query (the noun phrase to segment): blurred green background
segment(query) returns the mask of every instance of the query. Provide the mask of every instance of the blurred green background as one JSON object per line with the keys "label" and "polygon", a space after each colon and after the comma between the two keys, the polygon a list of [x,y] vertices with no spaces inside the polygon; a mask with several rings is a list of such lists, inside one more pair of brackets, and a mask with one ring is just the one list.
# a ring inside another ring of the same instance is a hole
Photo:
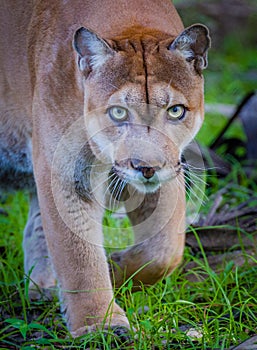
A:
{"label": "blurred green background", "polygon": [[[195,23],[202,23],[208,26],[212,41],[212,47],[209,53],[209,64],[207,69],[204,73],[205,77],[205,99],[207,106],[207,111],[209,110],[208,106],[211,104],[212,113],[206,113],[206,118],[203,127],[198,136],[198,140],[202,143],[208,145],[226,122],[228,120],[219,112],[231,110],[222,105],[237,105],[247,93],[257,89],[257,0],[173,0],[174,3],[183,20],[185,27]],[[238,122],[230,131],[230,136],[243,137],[240,124]]]}

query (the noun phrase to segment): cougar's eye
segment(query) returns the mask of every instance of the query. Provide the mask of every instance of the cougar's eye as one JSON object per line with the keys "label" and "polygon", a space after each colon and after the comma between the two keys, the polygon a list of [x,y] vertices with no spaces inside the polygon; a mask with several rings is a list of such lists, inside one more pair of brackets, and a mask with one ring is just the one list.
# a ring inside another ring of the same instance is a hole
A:
{"label": "cougar's eye", "polygon": [[128,110],[125,108],[117,106],[116,106],[109,108],[108,112],[111,118],[116,121],[125,121],[128,117]]}
{"label": "cougar's eye", "polygon": [[167,109],[168,116],[168,119],[171,120],[181,120],[185,116],[186,108],[182,105],[175,105]]}

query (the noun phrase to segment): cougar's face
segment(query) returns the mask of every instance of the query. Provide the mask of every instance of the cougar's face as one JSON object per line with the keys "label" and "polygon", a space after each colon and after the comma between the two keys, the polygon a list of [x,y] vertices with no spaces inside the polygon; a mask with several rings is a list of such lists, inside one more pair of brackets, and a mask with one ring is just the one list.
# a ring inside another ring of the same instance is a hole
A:
{"label": "cougar's face", "polygon": [[92,149],[96,156],[102,161],[111,164],[112,170],[116,175],[139,191],[153,192],[157,190],[161,184],[176,178],[181,170],[180,160],[183,149],[188,145],[200,128],[203,118],[203,79],[185,59],[177,52],[169,53],[166,47],[155,49],[151,47],[148,52],[134,54],[120,53],[115,55],[102,65],[98,71],[86,80],[85,87],[85,118],[89,141]]}

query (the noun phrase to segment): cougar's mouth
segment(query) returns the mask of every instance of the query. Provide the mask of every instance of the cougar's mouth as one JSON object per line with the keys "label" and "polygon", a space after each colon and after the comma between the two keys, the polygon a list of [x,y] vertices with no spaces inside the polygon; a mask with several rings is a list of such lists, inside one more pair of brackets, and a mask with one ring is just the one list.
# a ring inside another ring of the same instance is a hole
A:
{"label": "cougar's mouth", "polygon": [[140,165],[134,162],[128,161],[126,165],[121,163],[116,162],[112,168],[112,173],[116,174],[117,178],[118,178],[125,183],[130,185],[138,191],[142,193],[153,193],[157,191],[163,183],[165,183],[173,179],[178,176],[181,171],[181,166],[179,161],[175,168],[165,167],[165,166],[161,168],[156,166],[155,167],[140,163]]}

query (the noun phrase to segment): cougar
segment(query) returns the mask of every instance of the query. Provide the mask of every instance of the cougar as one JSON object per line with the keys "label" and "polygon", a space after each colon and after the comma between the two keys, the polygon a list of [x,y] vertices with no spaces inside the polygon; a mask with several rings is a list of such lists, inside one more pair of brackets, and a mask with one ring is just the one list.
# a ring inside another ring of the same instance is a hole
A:
{"label": "cougar", "polygon": [[[0,162],[0,182],[3,189],[28,189],[30,194],[30,208],[28,221],[24,231],[25,273],[30,276],[30,296],[35,297],[38,290],[46,292],[58,283],[63,310],[69,330],[77,336],[100,327],[130,327],[125,313],[115,301],[113,289],[121,286],[127,278],[133,279],[134,289],[143,284],[150,285],[171,273],[182,259],[185,233],[185,191],[181,155],[201,127],[204,116],[204,83],[202,72],[207,66],[207,51],[210,45],[208,29],[199,23],[184,29],[181,19],[170,1],[98,0],[33,1],[3,0],[1,15],[1,79]],[[106,208],[112,209],[120,203],[126,208],[135,236],[134,244],[107,257],[103,245],[102,220]]]}

